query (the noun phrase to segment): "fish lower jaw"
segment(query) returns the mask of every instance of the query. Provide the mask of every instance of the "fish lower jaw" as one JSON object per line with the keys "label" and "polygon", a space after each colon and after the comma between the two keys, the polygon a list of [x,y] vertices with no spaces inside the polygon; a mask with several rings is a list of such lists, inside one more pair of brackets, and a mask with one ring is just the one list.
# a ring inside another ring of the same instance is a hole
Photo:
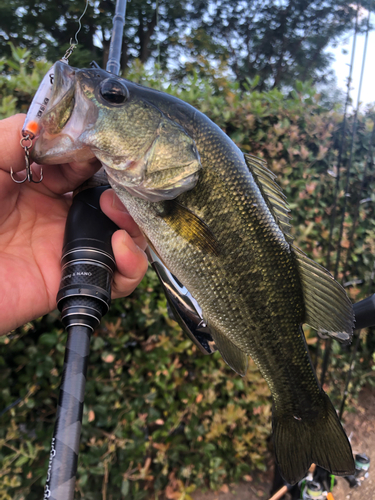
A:
{"label": "fish lower jaw", "polygon": [[36,155],[32,155],[32,159],[35,163],[43,165],[43,164],[50,165],[70,163],[76,162],[78,163],[90,161],[95,160],[95,156],[90,151],[86,150],[77,150],[70,153],[57,154],[53,154],[53,151],[41,156]]}
{"label": "fish lower jaw", "polygon": [[94,154],[88,146],[75,143],[74,139],[67,135],[50,136],[49,134],[42,134],[37,140],[31,153],[31,159],[39,164],[53,164],[88,161],[95,158]]}

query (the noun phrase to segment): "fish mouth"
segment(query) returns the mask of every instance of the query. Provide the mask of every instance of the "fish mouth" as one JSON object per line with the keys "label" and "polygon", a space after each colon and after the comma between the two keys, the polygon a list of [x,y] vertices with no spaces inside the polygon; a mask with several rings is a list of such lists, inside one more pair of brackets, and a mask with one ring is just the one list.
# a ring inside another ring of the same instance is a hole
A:
{"label": "fish mouth", "polygon": [[80,138],[84,131],[88,130],[96,120],[97,115],[95,106],[86,98],[80,87],[77,77],[78,70],[59,60],[55,65],[52,95],[41,121],[40,133],[35,142],[31,155],[32,160],[40,164],[54,164],[88,160],[95,157],[92,151],[84,144]]}

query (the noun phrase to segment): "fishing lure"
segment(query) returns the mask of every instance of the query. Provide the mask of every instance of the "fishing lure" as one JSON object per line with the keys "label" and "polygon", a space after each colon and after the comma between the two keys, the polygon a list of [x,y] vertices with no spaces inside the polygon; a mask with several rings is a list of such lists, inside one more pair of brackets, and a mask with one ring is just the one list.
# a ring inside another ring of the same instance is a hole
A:
{"label": "fishing lure", "polygon": [[[19,185],[27,181],[35,183],[40,183],[43,179],[43,171],[41,168],[39,180],[34,180],[29,157],[32,146],[32,142],[39,134],[41,127],[41,120],[49,102],[52,94],[54,78],[55,62],[43,78],[40,84],[28,110],[24,124],[21,132],[22,136],[20,143],[25,153],[25,159],[26,175],[24,179],[18,181],[14,176],[13,170],[11,167],[10,175],[13,181]],[[68,64],[70,56],[79,43],[77,38],[82,26],[81,21],[86,12],[88,5],[88,0],[86,0],[86,5],[78,21],[79,26],[74,38],[74,42],[70,41],[70,45],[60,62]]]}

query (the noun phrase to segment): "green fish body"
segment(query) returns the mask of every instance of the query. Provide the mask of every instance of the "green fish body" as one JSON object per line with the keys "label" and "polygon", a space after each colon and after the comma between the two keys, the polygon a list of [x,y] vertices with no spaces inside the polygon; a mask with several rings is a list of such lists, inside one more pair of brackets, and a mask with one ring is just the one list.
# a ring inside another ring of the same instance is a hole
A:
{"label": "green fish body", "polygon": [[[246,373],[249,355],[253,358],[270,388],[273,401],[273,430],[276,459],[285,480],[292,484],[303,478],[312,462],[338,475],[353,473],[354,465],[350,445],[329,399],[319,385],[309,355],[301,324],[306,323],[344,341],[349,340],[353,329],[352,306],[344,291],[326,270],[308,258],[292,244],[287,205],[283,194],[263,161],[250,155],[244,155],[226,135],[204,115],[189,105],[164,93],[142,87],[97,69],[74,71],[75,100],[72,106],[71,89],[60,95],[56,86],[54,101],[44,117],[44,130],[35,145],[34,158],[41,163],[55,163],[85,156],[90,152],[103,163],[111,184],[145,235],[151,247],[171,272],[183,283],[199,304],[216,345],[227,364],[242,376]],[[69,122],[79,123],[79,108],[87,111],[79,135],[69,135]],[[69,70],[63,67],[57,80],[61,81]],[[125,97],[116,99],[117,83]],[[71,147],[67,149],[67,135],[71,140]]]}

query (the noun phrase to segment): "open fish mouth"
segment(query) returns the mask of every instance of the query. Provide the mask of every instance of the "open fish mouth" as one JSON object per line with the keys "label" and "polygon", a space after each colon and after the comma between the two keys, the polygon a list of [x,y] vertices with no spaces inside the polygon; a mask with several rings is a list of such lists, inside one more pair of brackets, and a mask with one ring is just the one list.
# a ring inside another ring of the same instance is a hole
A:
{"label": "open fish mouth", "polygon": [[31,154],[33,161],[43,164],[55,164],[63,162],[90,160],[94,155],[90,148],[80,140],[81,135],[96,121],[97,111],[94,105],[86,98],[77,82],[76,69],[60,61],[55,63],[54,68],[52,95],[40,122],[40,131]]}

